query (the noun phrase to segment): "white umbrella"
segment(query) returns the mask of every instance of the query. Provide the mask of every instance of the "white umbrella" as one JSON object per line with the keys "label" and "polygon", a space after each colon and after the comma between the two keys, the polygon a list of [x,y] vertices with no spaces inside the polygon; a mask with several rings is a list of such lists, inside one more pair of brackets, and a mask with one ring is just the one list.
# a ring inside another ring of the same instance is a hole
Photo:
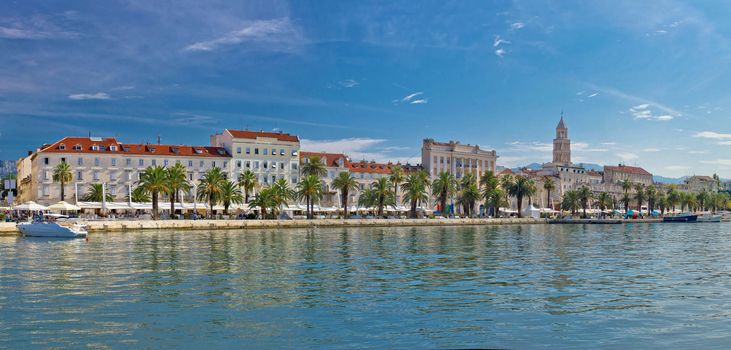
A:
{"label": "white umbrella", "polygon": [[68,203],[64,201],[59,202],[49,206],[47,209],[51,211],[78,211],[82,209],[78,206]]}
{"label": "white umbrella", "polygon": [[13,208],[17,210],[38,211],[43,211],[48,209],[44,206],[31,201],[28,202],[15,207]]}

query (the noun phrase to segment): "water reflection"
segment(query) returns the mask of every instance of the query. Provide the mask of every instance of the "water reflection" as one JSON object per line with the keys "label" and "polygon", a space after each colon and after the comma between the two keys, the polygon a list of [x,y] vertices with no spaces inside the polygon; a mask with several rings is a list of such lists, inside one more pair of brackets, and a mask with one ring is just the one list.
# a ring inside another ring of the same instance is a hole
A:
{"label": "water reflection", "polygon": [[241,347],[359,348],[364,347],[545,347],[718,346],[730,344],[728,302],[731,288],[729,224],[659,225],[446,227],[190,232],[147,232],[93,235],[90,241],[33,239],[2,237],[0,245],[0,348],[50,347]]}

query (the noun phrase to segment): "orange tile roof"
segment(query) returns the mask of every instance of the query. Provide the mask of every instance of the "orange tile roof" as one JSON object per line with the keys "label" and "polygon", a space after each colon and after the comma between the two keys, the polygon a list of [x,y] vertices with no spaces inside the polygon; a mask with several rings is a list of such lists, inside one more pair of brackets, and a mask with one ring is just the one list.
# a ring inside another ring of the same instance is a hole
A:
{"label": "orange tile roof", "polygon": [[605,166],[605,171],[607,170],[617,172],[631,174],[641,175],[648,176],[652,176],[652,174],[648,172],[644,169],[639,167],[621,165],[619,166]]}
{"label": "orange tile roof", "polygon": [[291,135],[287,133],[271,132],[241,130],[225,129],[235,138],[252,139],[256,139],[257,137],[270,138],[274,138],[280,141],[299,142],[299,138],[295,135]]}
{"label": "orange tile roof", "polygon": [[221,157],[226,158],[230,156],[226,150],[221,147],[178,145],[148,144],[124,144],[119,142],[114,138],[66,137],[50,145],[44,145],[39,152],[50,153],[84,153],[134,155],[182,156],[185,157]]}
{"label": "orange tile roof", "polygon": [[601,177],[603,176],[602,173],[595,171],[587,171],[587,174],[590,176],[594,176]]}
{"label": "orange tile roof", "polygon": [[343,159],[346,167],[349,161],[348,157],[344,154],[340,153],[334,153],[314,152],[300,151],[300,159],[309,158],[309,157],[318,156],[323,160],[327,167],[337,167],[339,166],[337,162],[339,159]]}
{"label": "orange tile roof", "polygon": [[360,173],[377,173],[388,174],[392,172],[393,167],[397,166],[397,164],[386,164],[371,162],[362,161],[358,162],[347,162],[348,167],[351,172]]}

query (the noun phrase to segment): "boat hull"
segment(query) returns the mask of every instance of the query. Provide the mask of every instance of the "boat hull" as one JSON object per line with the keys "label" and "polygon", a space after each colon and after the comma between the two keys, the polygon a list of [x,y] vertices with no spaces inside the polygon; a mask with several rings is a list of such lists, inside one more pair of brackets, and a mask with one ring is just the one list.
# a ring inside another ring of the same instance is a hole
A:
{"label": "boat hull", "polygon": [[687,215],[683,216],[680,216],[664,217],[662,222],[679,223],[688,223],[697,222],[698,220],[698,216],[696,215]]}
{"label": "boat hull", "polygon": [[22,223],[17,225],[18,230],[25,236],[32,237],[45,237],[68,238],[83,238],[87,236],[87,232],[85,230],[76,227],[72,228],[63,226],[49,222],[43,222],[39,223],[35,222],[36,223]]}

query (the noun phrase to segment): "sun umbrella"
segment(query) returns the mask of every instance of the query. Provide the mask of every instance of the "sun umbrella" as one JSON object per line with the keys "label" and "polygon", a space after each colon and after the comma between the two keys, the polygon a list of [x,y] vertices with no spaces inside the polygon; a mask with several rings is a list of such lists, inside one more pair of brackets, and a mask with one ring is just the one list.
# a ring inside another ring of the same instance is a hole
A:
{"label": "sun umbrella", "polygon": [[47,210],[47,207],[44,206],[31,201],[28,202],[14,207],[15,210],[39,211]]}
{"label": "sun umbrella", "polygon": [[54,204],[48,207],[47,209],[53,211],[79,211],[81,208],[78,206],[68,203],[64,201],[60,201],[60,202]]}

